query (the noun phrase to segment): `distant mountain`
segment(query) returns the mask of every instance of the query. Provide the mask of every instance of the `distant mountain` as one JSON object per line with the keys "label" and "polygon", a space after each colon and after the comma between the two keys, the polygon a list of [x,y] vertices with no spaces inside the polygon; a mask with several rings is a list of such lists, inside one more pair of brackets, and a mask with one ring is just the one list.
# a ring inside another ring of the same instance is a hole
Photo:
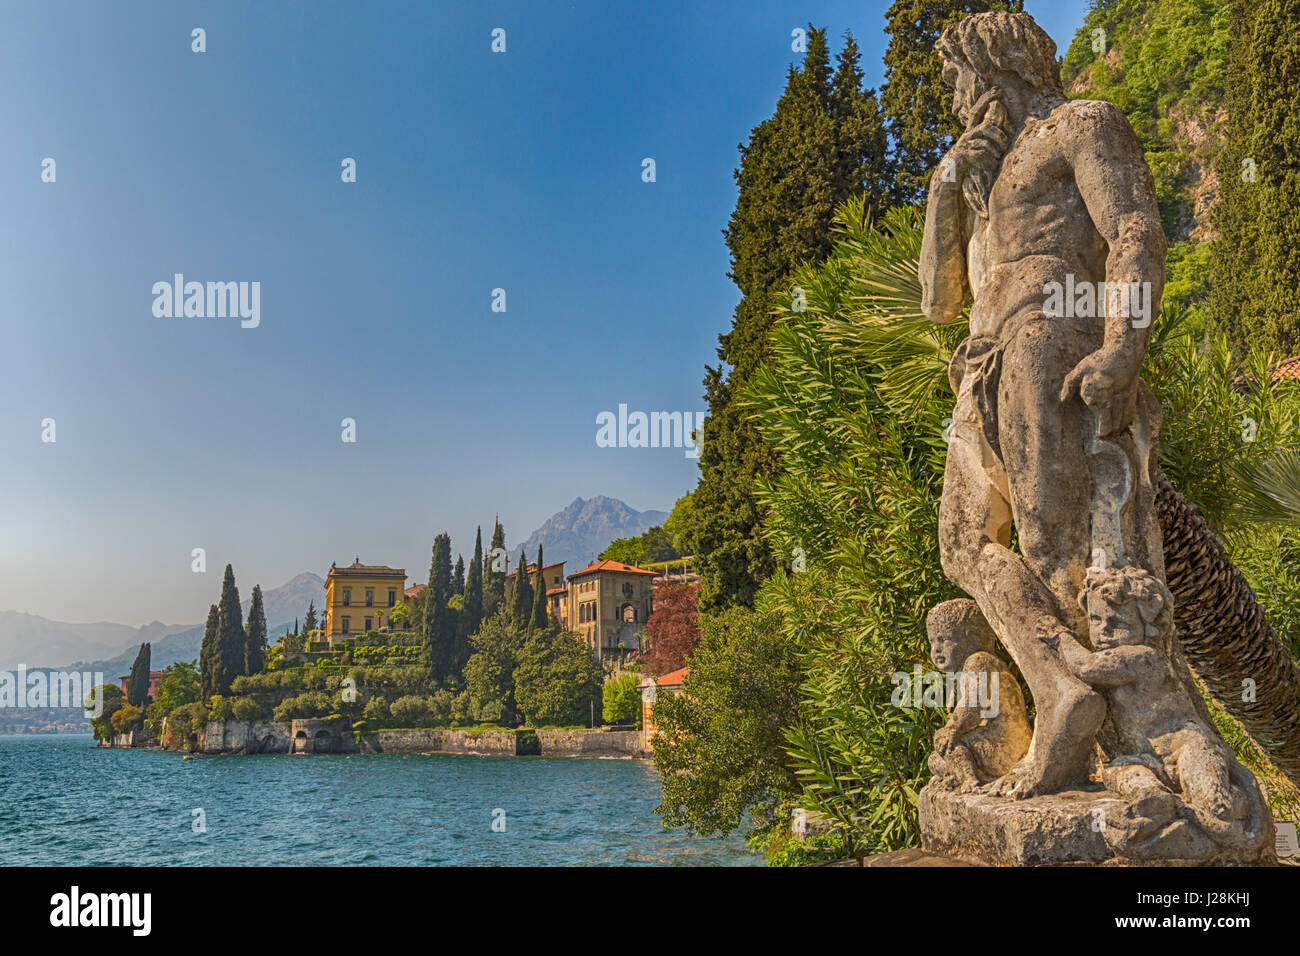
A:
{"label": "distant mountain", "polygon": [[[128,672],[141,642],[151,642],[151,669],[161,669],[172,663],[197,659],[206,623],[190,626],[184,625],[173,627],[165,635],[133,637],[122,652],[112,656],[106,654],[85,664],[87,657],[82,657],[69,669],[100,671],[110,680]],[[262,592],[268,622],[269,642],[273,643],[287,626],[291,627],[295,618],[304,619],[309,602],[315,601],[318,612],[324,608],[324,579],[313,573],[305,571],[279,587]],[[241,588],[243,611],[246,620],[251,600],[251,585],[246,592]],[[145,632],[150,625],[140,629],[141,635]]]}
{"label": "distant mountain", "polygon": [[67,661],[110,657],[130,648],[137,649],[141,642],[157,642],[186,629],[189,625],[166,625],[156,621],[140,628],[110,622],[72,623],[54,621],[35,615],[14,611],[0,611],[0,669],[9,670],[22,663],[30,667],[56,667]]}
{"label": "distant mountain", "polygon": [[[315,573],[303,572],[279,587],[263,591],[263,603],[268,624],[292,623],[295,618],[304,619],[310,602],[314,602],[318,613],[324,608],[324,579]],[[243,599],[243,612],[246,620],[250,606],[252,585],[246,589],[240,588]]]}
{"label": "distant mountain", "polygon": [[[566,574],[589,564],[613,539],[639,535],[652,526],[661,525],[668,516],[668,512],[656,510],[636,511],[620,500],[602,496],[589,499],[575,498],[571,504],[551,517],[528,537],[522,546],[530,558],[534,558],[539,544],[543,547],[545,563],[566,561]],[[512,565],[517,558],[519,549],[518,544],[510,549]]]}

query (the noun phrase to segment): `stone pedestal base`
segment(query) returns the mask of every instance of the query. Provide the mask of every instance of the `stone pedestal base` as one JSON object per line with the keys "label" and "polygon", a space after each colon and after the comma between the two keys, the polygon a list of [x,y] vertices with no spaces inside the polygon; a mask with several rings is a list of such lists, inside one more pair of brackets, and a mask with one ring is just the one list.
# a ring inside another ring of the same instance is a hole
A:
{"label": "stone pedestal base", "polygon": [[1216,844],[1197,824],[1180,816],[1170,819],[1142,799],[1133,800],[1105,790],[1065,792],[1023,800],[942,790],[929,784],[919,793],[919,821],[925,850],[980,864],[1015,866],[1086,864],[1101,865],[1276,865],[1272,831],[1256,834],[1243,849]]}

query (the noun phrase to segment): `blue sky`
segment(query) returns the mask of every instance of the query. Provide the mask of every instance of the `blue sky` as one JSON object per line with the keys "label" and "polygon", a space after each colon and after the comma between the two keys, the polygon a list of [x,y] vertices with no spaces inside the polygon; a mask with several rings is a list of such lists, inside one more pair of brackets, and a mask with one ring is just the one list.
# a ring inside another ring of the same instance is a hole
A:
{"label": "blue sky", "polygon": [[[880,83],[884,2],[531,3],[50,2],[0,8],[0,282],[7,309],[0,327],[0,449],[0,607],[65,620],[200,622],[232,561],[243,593],[359,556],[425,578],[433,535],[445,529],[468,561],[475,527],[499,512],[512,545],[576,496],[612,495],[639,509],[666,508],[696,483],[696,464],[679,449],[598,449],[594,416],[607,409],[703,411],[701,379],[737,301],[721,233],[735,202],[736,147],[773,108],[791,60],[790,30],[809,22],[858,37],[869,84]],[[154,318],[152,286],[180,272],[189,280],[261,282],[261,325],[244,330],[237,319]],[[1026,4],[1064,50],[1088,7],[1083,0]],[[342,158],[357,160],[357,183],[340,182]],[[191,573],[194,547],[207,550],[208,574]],[[191,52],[191,28],[205,28],[207,52]],[[490,52],[493,28],[506,29],[506,53]],[[641,182],[642,158],[655,158],[657,182]],[[356,420],[356,443],[341,441],[341,419]],[[506,313],[491,311],[492,289],[506,289]],[[41,182],[43,158],[55,159],[57,182]],[[45,418],[55,419],[56,442],[40,441]]]}

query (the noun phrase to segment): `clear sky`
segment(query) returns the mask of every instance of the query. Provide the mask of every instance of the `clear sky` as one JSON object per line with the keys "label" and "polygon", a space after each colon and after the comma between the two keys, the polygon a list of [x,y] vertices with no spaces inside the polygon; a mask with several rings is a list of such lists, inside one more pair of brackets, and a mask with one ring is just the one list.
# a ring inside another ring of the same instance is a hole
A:
{"label": "clear sky", "polygon": [[[243,593],[358,557],[426,578],[433,535],[446,529],[468,562],[475,527],[500,515],[512,545],[576,496],[611,495],[638,509],[667,509],[696,482],[697,465],[679,449],[597,448],[595,415],[609,409],[703,411],[701,378],[737,301],[721,233],[735,202],[736,147],[773,109],[791,60],[790,30],[809,22],[858,37],[870,84],[880,82],[885,2],[433,2],[50,2],[0,7],[0,359],[0,607],[66,620],[201,622],[231,561]],[[237,318],[155,318],[153,285],[178,273],[193,281],[260,281],[260,326],[244,329]],[[1085,0],[1029,0],[1029,8],[1064,51],[1087,7]],[[193,548],[207,549],[208,574],[191,573]],[[356,159],[357,183],[340,182],[343,158]],[[205,28],[207,52],[192,53],[192,28]],[[506,29],[506,53],[492,53],[490,32]],[[656,183],[641,181],[643,158],[656,160]],[[356,442],[341,441],[343,418],[356,420]],[[506,312],[492,312],[492,289],[506,290]],[[55,159],[56,182],[41,182],[44,158]],[[55,442],[42,442],[42,420],[55,419]]]}

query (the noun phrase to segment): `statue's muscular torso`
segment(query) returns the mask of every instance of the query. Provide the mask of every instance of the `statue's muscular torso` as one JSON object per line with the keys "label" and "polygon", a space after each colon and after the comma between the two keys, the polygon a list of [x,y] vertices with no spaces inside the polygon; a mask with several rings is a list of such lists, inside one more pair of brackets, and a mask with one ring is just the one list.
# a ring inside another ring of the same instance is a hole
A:
{"label": "statue's muscular torso", "polygon": [[1065,101],[1044,118],[1030,117],[1006,154],[989,197],[987,223],[970,214],[970,219],[979,222],[967,245],[968,276],[974,299],[970,317],[971,332],[978,335],[999,335],[1013,318],[1043,311],[1045,282],[1065,283],[1067,274],[1073,273],[1075,283],[1105,281],[1107,247],[1090,216],[1075,179],[1070,157],[1079,128],[1097,108],[1110,106],[1089,101]]}

